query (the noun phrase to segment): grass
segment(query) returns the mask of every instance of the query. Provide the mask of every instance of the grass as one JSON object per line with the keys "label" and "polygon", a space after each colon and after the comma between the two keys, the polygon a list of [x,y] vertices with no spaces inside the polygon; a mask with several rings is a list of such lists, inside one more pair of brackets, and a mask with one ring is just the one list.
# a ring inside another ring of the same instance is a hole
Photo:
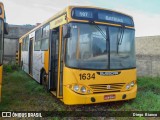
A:
{"label": "grass", "polygon": [[[136,99],[127,101],[112,102],[108,103],[103,103],[87,105],[80,105],[70,106],[64,105],[61,101],[54,97],[51,93],[47,92],[44,88],[25,73],[15,67],[14,71],[11,65],[12,69],[8,71],[8,70],[4,72],[3,78],[2,93],[2,101],[0,104],[0,111],[98,111],[150,111],[160,111],[160,78],[158,77],[153,78],[149,77],[139,77],[137,81],[138,85],[138,93]],[[144,118],[135,118],[141,120]]]}
{"label": "grass", "polygon": [[132,102],[128,101],[123,107],[121,107],[122,111],[123,109],[143,111],[160,111],[160,78],[158,77],[150,78],[152,77],[139,77],[137,83],[138,81],[138,93],[136,99]]}
{"label": "grass", "polygon": [[33,111],[58,110],[65,110],[61,102],[58,107],[58,105],[57,105],[59,101],[53,97],[50,93],[45,91],[42,86],[37,83],[37,82],[33,80],[27,75],[22,71],[17,71],[10,73],[11,74],[4,75],[2,92],[2,101],[0,104],[0,111],[8,111],[6,110],[15,111]]}

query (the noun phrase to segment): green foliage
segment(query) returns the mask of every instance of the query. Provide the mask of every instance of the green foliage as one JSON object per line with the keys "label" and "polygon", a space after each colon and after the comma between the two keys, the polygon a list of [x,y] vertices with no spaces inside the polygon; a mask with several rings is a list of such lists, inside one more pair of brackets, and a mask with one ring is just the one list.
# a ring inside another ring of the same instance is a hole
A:
{"label": "green foliage", "polygon": [[[62,106],[62,103],[56,99],[54,99],[52,95],[48,92],[46,92],[42,85],[39,84],[23,71],[19,70],[20,71],[14,71],[10,73],[7,73],[7,75],[4,74],[3,76],[2,93],[2,101],[0,104],[0,111],[25,111],[23,110],[30,111],[38,111],[56,110],[64,110],[64,106]],[[61,103],[58,106],[57,102]]]}
{"label": "green foliage", "polygon": [[19,66],[17,64],[13,63],[7,63],[9,64],[4,64],[3,67],[3,71],[7,73],[11,73],[11,72],[19,70]]}

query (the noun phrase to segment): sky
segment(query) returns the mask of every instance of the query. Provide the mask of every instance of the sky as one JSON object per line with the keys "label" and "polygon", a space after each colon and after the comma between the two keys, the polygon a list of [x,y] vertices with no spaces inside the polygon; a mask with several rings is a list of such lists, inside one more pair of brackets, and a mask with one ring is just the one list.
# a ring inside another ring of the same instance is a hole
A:
{"label": "sky", "polygon": [[135,24],[136,33],[136,37],[143,36],[149,36],[160,35],[160,0],[0,0],[0,1],[4,3],[6,14],[7,22],[10,24],[22,25],[29,24],[35,25],[37,23],[41,23],[45,21],[56,13],[64,8],[69,5],[93,6],[105,8],[114,10],[128,14],[132,16],[134,20]]}

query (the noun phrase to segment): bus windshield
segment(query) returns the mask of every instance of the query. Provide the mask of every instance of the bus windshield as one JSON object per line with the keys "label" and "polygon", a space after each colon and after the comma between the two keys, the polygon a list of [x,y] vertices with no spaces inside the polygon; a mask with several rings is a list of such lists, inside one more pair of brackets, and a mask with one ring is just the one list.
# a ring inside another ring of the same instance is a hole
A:
{"label": "bus windshield", "polygon": [[82,23],[70,23],[71,29],[71,33],[70,38],[67,39],[66,50],[66,65],[69,67],[81,69],[94,69],[98,70],[119,69],[123,69],[134,68],[135,66],[135,59],[134,38],[134,30],[132,29],[123,28],[123,33],[121,27],[115,27],[103,25],[86,24]]}

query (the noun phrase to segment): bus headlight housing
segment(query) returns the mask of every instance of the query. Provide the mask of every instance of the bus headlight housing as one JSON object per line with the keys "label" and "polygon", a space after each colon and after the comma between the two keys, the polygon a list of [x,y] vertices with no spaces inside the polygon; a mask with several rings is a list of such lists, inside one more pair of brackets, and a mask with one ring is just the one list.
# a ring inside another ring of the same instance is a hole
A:
{"label": "bus headlight housing", "polygon": [[130,88],[130,84],[127,84],[126,86],[126,90],[129,90]]}
{"label": "bus headlight housing", "polygon": [[79,86],[78,85],[74,85],[73,88],[73,89],[76,93],[79,89]]}
{"label": "bus headlight housing", "polygon": [[86,87],[82,86],[81,88],[81,92],[84,93],[86,93]]}
{"label": "bus headlight housing", "polygon": [[68,84],[70,85],[66,85],[66,87],[77,93],[82,94],[92,94],[93,93],[91,89],[83,85],[79,84]]}
{"label": "bus headlight housing", "polygon": [[134,87],[135,83],[135,81],[134,81],[130,82],[130,83],[126,85],[126,90],[128,90],[132,87]]}

